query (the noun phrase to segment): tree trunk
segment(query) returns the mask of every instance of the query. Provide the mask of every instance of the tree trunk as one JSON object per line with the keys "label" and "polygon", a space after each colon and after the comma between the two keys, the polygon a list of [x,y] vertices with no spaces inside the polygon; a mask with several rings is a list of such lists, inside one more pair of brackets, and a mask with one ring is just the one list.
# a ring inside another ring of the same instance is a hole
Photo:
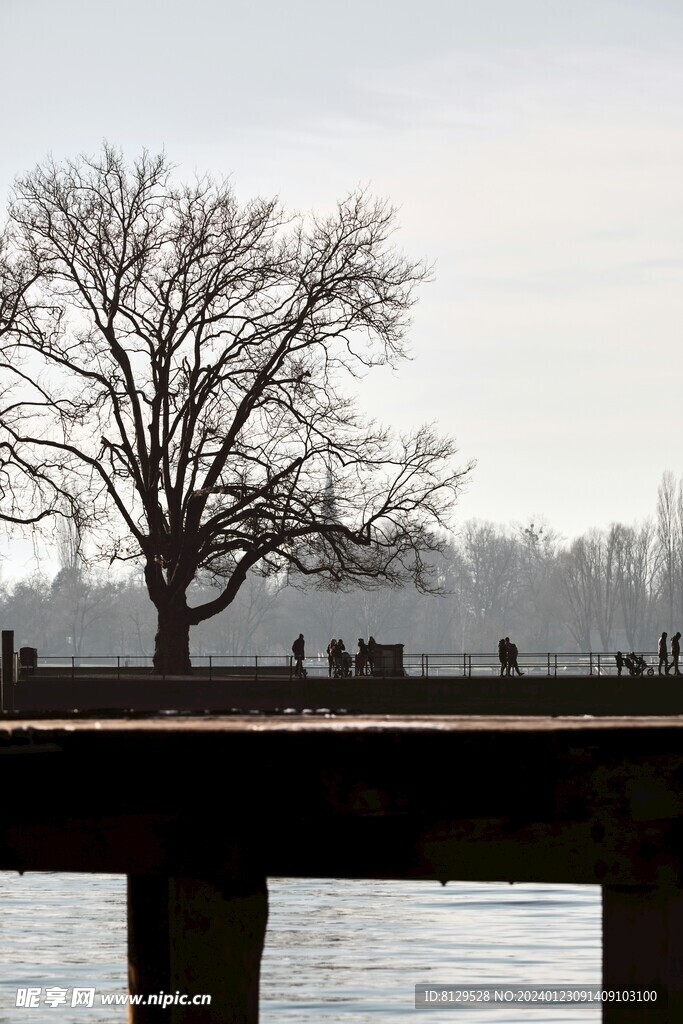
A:
{"label": "tree trunk", "polygon": [[182,602],[176,601],[157,608],[158,616],[158,626],[155,638],[155,650],[153,662],[153,673],[157,675],[188,675],[192,672],[189,650],[189,622],[187,606],[183,595]]}

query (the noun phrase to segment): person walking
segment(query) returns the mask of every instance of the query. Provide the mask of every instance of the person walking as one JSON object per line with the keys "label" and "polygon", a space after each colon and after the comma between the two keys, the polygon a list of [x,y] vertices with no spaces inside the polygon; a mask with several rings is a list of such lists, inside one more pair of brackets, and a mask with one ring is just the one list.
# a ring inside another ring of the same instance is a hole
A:
{"label": "person walking", "polygon": [[498,655],[501,667],[500,672],[501,677],[506,674],[507,664],[507,660],[506,639],[501,638],[498,643]]}
{"label": "person walking", "polygon": [[617,668],[617,672],[618,676],[621,676],[624,662],[624,658],[621,651],[617,651],[615,655],[615,659]]}
{"label": "person walking", "polygon": [[334,637],[327,646],[328,664],[328,675],[331,679],[334,673],[335,658],[336,656],[337,641]]}
{"label": "person walking", "polygon": [[343,677],[345,674],[344,657],[346,650],[344,642],[342,638],[338,638],[337,640],[335,652],[335,677]]}
{"label": "person walking", "polygon": [[668,674],[670,669],[668,660],[667,639],[668,634],[666,632],[662,632],[658,642],[658,655],[659,659],[658,674],[662,675],[662,663],[665,667],[665,673]]}
{"label": "person walking", "polygon": [[524,674],[519,668],[517,663],[518,653],[517,645],[513,642],[509,642],[508,651],[508,674],[513,674],[516,672],[519,677]]}
{"label": "person walking", "polygon": [[367,643],[367,661],[368,671],[370,675],[373,675],[377,644],[374,637],[370,636]]}
{"label": "person walking", "polygon": [[367,644],[363,638],[358,638],[358,651],[355,658],[355,676],[365,675],[366,671],[367,657]]}
{"label": "person walking", "polygon": [[307,674],[303,665],[303,661],[305,656],[305,641],[303,633],[300,633],[298,637],[292,644],[292,651],[295,657],[294,676],[298,678],[304,678]]}
{"label": "person walking", "polygon": [[682,674],[679,669],[680,645],[681,634],[679,630],[672,638],[671,645],[672,666],[674,670],[674,675],[678,676]]}

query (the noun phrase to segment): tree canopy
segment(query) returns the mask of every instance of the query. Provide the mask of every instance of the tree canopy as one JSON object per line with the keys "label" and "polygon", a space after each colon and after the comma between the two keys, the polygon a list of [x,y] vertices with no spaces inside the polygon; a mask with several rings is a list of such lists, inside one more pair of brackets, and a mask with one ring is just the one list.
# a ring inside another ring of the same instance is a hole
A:
{"label": "tree canopy", "polygon": [[[189,671],[189,628],[228,607],[251,571],[306,577],[333,584],[414,581],[423,591],[431,586],[429,552],[440,549],[458,489],[470,469],[453,466],[454,442],[429,426],[401,435],[358,413],[352,392],[372,368],[404,360],[406,333],[417,287],[429,275],[425,263],[408,260],[392,243],[396,214],[388,204],[358,190],[324,216],[287,213],[276,200],[256,199],[240,205],[229,182],[202,178],[180,185],[166,156],[144,153],[129,166],[119,151],[106,145],[100,156],[57,164],[50,159],[16,181],[0,255],[0,361],[4,386],[1,407],[5,516],[23,522],[64,507],[93,539],[101,559],[141,560],[158,619],[155,667],[160,671]],[[212,600],[190,607],[187,588],[201,576],[221,585]]]}

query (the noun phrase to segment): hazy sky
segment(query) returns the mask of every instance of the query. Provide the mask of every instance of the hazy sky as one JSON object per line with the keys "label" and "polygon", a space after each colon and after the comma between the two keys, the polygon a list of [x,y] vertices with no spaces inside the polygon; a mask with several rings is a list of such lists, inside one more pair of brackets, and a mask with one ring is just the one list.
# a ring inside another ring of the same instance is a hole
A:
{"label": "hazy sky", "polygon": [[345,3],[212,0],[0,0],[0,78],[2,101],[1,206],[13,177],[50,153],[57,157],[97,151],[104,137],[132,156],[162,147],[188,177],[196,170],[231,175],[238,197],[278,194],[288,207],[323,208],[361,182],[400,206],[400,245],[412,256],[425,256],[435,264],[435,281],[423,288],[411,335],[413,364],[364,387],[362,401],[399,426],[434,420],[457,438],[462,458],[479,462],[458,514],[506,523],[542,516],[567,538],[618,519],[629,522],[653,513],[661,472],[683,473],[680,427],[683,284],[683,5],[680,0],[546,0],[349,0]]}

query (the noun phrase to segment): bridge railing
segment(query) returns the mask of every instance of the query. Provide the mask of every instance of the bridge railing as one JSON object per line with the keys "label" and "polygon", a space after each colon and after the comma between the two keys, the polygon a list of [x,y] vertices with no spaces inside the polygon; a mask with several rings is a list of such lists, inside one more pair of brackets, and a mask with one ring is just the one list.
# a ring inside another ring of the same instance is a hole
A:
{"label": "bridge railing", "polygon": [[[519,674],[536,676],[589,675],[617,675],[615,655],[609,652],[520,652],[517,661]],[[457,654],[420,654],[421,666],[420,674],[426,677],[457,676],[478,678],[508,675],[517,677],[517,672],[502,665],[497,653],[464,652]],[[657,665],[657,655],[646,655],[647,666]],[[629,675],[628,669],[624,666],[622,674]]]}
{"label": "bridge railing", "polygon": [[[34,666],[20,668],[19,676],[25,678],[35,673],[60,678],[74,678],[103,675],[120,677],[151,673],[153,665],[151,656],[120,654],[112,655],[37,656]],[[507,669],[501,665],[497,653],[466,652],[446,653],[409,653],[403,655],[404,674],[409,677],[438,678],[467,678],[480,679],[507,676]],[[213,654],[191,656],[194,674],[210,679],[249,678],[292,678],[294,673],[294,657],[290,654],[228,655]],[[533,677],[560,677],[565,675],[610,676],[618,675],[614,652],[520,652],[517,663],[521,674]],[[308,678],[327,678],[329,673],[327,654],[319,653],[306,657],[304,665]],[[657,672],[658,658],[656,653],[647,652],[642,655],[646,663],[646,670]],[[624,665],[622,674],[629,677],[629,669]]]}

